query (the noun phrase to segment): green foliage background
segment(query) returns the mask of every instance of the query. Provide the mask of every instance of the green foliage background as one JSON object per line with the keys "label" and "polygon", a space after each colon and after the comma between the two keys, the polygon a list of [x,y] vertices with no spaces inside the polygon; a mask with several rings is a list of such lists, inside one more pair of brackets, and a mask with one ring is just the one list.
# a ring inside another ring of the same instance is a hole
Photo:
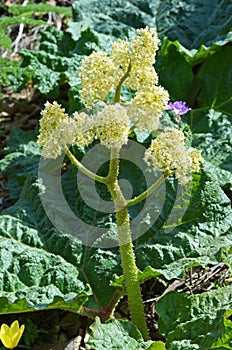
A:
{"label": "green foliage background", "polygon": [[[117,0],[95,1],[80,0],[73,3],[73,21],[69,21],[67,31],[60,31],[50,26],[41,33],[40,50],[34,51],[25,49],[21,50],[22,62],[14,62],[1,59],[0,76],[3,82],[16,90],[22,89],[28,80],[32,80],[38,90],[50,100],[57,99],[70,113],[83,107],[79,98],[80,82],[77,71],[84,56],[94,51],[109,50],[111,43],[118,38],[130,38],[138,28],[148,25],[157,29],[161,41],[156,63],[161,85],[168,89],[172,100],[186,100],[193,110],[182,121],[181,127],[191,126],[193,146],[202,149],[207,164],[202,173],[194,175],[190,204],[185,214],[173,230],[167,230],[166,214],[176,209],[176,186],[172,178],[166,185],[165,205],[157,221],[135,244],[138,267],[141,271],[141,282],[153,277],[166,282],[182,277],[191,266],[214,264],[223,261],[231,268],[232,232],[231,186],[232,180],[231,126],[232,120],[232,49],[231,44],[232,4],[225,0],[188,1],[166,0],[159,1]],[[0,163],[3,174],[8,177],[7,189],[11,198],[18,201],[4,212],[0,219],[0,309],[2,313],[20,312],[48,308],[58,308],[79,312],[83,304],[96,309],[107,306],[116,290],[123,288],[120,263],[118,249],[103,249],[83,246],[79,241],[57,231],[48,220],[40,200],[41,185],[37,178],[38,164],[41,155],[36,145],[36,133],[13,129],[6,150],[6,156]],[[190,296],[176,292],[163,296],[157,304],[160,330],[167,338],[167,349],[173,350],[200,349],[230,349],[232,345],[231,300],[232,287],[229,283],[212,291]],[[162,343],[144,344],[136,331],[130,339],[131,329],[112,321],[106,326],[96,323],[93,327],[94,338],[90,341],[94,349],[104,348],[104,335],[114,331],[118,327],[128,335],[127,340],[122,336],[121,343],[115,345],[115,349],[125,348],[125,340],[132,349],[163,349]],[[62,179],[65,194],[74,212],[82,214],[90,224],[93,216],[92,210],[82,202],[76,184],[76,171],[71,166]],[[99,215],[95,224],[100,225],[112,222],[112,216],[103,217]],[[165,126],[174,123],[170,112],[165,112],[162,121]],[[16,16],[22,15],[22,9],[16,5],[11,11]],[[136,176],[128,166],[128,174],[136,187]],[[31,20],[32,9],[29,5],[24,8]],[[142,134],[135,134],[137,140],[145,141]],[[64,86],[68,86],[65,98],[61,93]],[[79,150],[80,157],[84,155],[85,150]],[[114,231],[109,224],[109,235]],[[131,215],[137,216],[137,208]],[[126,90],[123,99],[128,99]]]}

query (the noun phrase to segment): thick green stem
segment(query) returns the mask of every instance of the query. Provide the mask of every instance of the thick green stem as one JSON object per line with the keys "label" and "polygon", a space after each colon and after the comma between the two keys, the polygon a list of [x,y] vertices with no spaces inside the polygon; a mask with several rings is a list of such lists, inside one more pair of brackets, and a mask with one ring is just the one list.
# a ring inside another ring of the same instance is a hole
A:
{"label": "thick green stem", "polygon": [[119,154],[120,150],[117,148],[113,148],[111,149],[110,160],[109,171],[108,175],[106,179],[107,179],[106,184],[113,183],[116,181],[119,173]]}
{"label": "thick green stem", "polygon": [[128,295],[128,303],[132,321],[140,331],[145,340],[149,339],[148,331],[141,292],[138,274],[138,269],[136,265],[134,252],[131,238],[130,223],[127,202],[121,191],[117,180],[119,164],[119,160],[115,158],[117,154],[117,150],[112,150],[111,155],[110,167],[107,184],[108,189],[114,201],[116,212],[116,218],[121,259],[122,261],[123,274],[125,279],[126,290]]}
{"label": "thick green stem", "polygon": [[94,180],[99,181],[97,182],[105,183],[106,185],[107,179],[107,178],[97,175],[89,170],[79,161],[76,158],[70,151],[67,146],[65,150],[68,157],[72,163],[86,175]]}
{"label": "thick green stem", "polygon": [[140,331],[144,339],[145,340],[149,340],[149,336],[144,309],[143,301],[141,292],[139,279],[138,274],[138,269],[135,260],[135,256],[131,239],[131,235],[129,222],[128,209],[124,208],[116,213],[118,229],[118,234],[123,271],[126,286],[126,290],[128,295],[128,303],[131,317],[132,321],[137,327]]}
{"label": "thick green stem", "polygon": [[128,77],[131,70],[131,64],[129,64],[127,71],[124,76],[123,76],[119,82],[119,83],[116,89],[114,100],[115,104],[117,102],[120,102],[121,89],[124,82]]}

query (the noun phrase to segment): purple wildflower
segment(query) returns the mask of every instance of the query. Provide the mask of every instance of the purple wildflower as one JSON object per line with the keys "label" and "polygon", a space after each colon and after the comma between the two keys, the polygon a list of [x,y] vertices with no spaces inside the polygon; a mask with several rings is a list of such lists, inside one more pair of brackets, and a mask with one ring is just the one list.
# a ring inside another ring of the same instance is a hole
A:
{"label": "purple wildflower", "polygon": [[186,104],[186,102],[181,101],[177,101],[173,103],[171,102],[168,103],[168,108],[169,110],[173,110],[175,114],[179,115],[183,115],[185,114],[193,108],[188,107]]}

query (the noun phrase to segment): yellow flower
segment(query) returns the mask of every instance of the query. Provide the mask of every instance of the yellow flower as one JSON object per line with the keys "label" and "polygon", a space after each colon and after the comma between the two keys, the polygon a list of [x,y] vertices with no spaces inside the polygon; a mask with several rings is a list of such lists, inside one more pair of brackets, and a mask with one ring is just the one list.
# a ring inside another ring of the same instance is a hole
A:
{"label": "yellow flower", "polygon": [[5,324],[3,324],[1,325],[0,334],[0,338],[3,344],[6,348],[11,349],[15,348],[18,344],[21,337],[24,331],[25,327],[25,325],[22,325],[19,329],[19,324],[17,320],[13,322],[10,327]]}

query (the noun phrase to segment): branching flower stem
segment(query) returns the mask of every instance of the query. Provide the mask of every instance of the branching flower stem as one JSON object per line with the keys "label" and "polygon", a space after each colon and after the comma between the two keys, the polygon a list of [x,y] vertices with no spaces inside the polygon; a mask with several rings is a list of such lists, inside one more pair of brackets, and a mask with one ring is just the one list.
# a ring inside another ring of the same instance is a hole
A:
{"label": "branching flower stem", "polygon": [[83,165],[81,162],[76,159],[76,158],[68,148],[67,146],[65,149],[65,150],[68,157],[72,163],[86,175],[94,180],[95,180],[102,183],[106,184],[108,178],[100,176],[92,172],[84,166]]}
{"label": "branching flower stem", "polygon": [[170,171],[163,174],[161,175],[156,182],[151,185],[148,189],[136,197],[132,199],[127,202],[127,207],[129,207],[135,205],[146,198],[151,194],[165,181],[166,177],[172,173],[172,171]]}
{"label": "branching flower stem", "polygon": [[166,173],[162,176],[145,191],[138,196],[128,201],[125,198],[118,183],[119,165],[119,154],[120,150],[112,147],[111,152],[109,170],[107,177],[102,177],[97,175],[89,170],[79,162],[67,147],[66,150],[66,154],[73,164],[85,174],[91,178],[106,185],[114,202],[116,213],[116,219],[120,252],[122,263],[123,273],[125,280],[126,291],[128,295],[128,302],[132,321],[140,331],[145,341],[148,340],[149,336],[144,309],[138,274],[138,269],[136,265],[135,256],[132,241],[128,208],[138,203],[143,200],[148,196],[163,183],[165,179],[169,174]]}
{"label": "branching flower stem", "polygon": [[116,89],[114,100],[115,103],[120,102],[121,89],[124,82],[128,77],[130,73],[132,66],[131,68],[131,64],[129,64],[127,71],[123,77],[121,79]]}
{"label": "branching flower stem", "polygon": [[93,173],[81,164],[70,151],[67,147],[66,149],[66,153],[71,162],[85,174],[94,180],[105,183],[111,195],[115,205],[117,226],[118,228],[118,235],[122,265],[128,299],[132,322],[137,326],[146,341],[149,339],[148,329],[147,328],[145,315],[138,274],[138,269],[136,265],[134,252],[131,238],[130,223],[127,202],[122,192],[118,183],[119,163],[119,150],[114,148],[111,151],[111,156],[108,176],[106,178],[97,175]]}

